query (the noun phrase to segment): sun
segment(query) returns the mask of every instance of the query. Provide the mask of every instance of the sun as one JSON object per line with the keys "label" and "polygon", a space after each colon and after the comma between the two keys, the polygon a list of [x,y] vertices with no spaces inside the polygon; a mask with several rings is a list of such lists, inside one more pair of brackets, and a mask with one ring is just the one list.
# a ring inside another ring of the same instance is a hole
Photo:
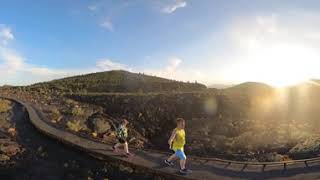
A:
{"label": "sun", "polygon": [[247,56],[235,66],[233,73],[237,73],[237,78],[241,81],[256,81],[266,83],[273,86],[278,87],[283,87],[293,85],[307,80],[313,77],[314,74],[317,73],[316,67],[319,67],[320,63],[318,59],[320,56],[312,49],[302,45],[277,44],[272,46],[264,47],[257,47],[249,51]]}

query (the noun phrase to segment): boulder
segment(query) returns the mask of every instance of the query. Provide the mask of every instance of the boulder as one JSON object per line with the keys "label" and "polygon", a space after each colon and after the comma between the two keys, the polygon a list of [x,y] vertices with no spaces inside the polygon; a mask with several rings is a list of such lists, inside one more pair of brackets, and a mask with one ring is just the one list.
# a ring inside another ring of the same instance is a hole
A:
{"label": "boulder", "polygon": [[0,127],[2,130],[7,129],[11,127],[10,117],[10,113],[0,113]]}
{"label": "boulder", "polygon": [[134,172],[133,168],[132,168],[128,166],[126,166],[122,164],[119,165],[119,170],[126,173],[130,174]]}
{"label": "boulder", "polygon": [[15,137],[17,134],[17,132],[15,128],[9,128],[7,131],[10,136]]}
{"label": "boulder", "polygon": [[265,160],[263,161],[272,162],[278,162],[283,161],[284,158],[283,155],[278,154],[275,152],[273,153],[269,153],[265,155],[263,156],[265,156]]}
{"label": "boulder", "polygon": [[301,143],[300,143],[295,146],[289,151],[289,155],[294,158],[297,159],[304,158],[308,158],[316,155],[319,154],[320,150],[320,136],[312,136],[308,138],[307,138]]}
{"label": "boulder", "polygon": [[0,151],[4,154],[10,157],[15,155],[20,152],[21,149],[20,148],[18,144],[6,144],[8,145],[4,145],[0,146]]}
{"label": "boulder", "polygon": [[87,119],[87,126],[93,131],[99,134],[103,134],[107,132],[107,131],[111,129],[111,125],[107,119],[101,114],[99,113],[95,113],[97,114],[94,114]]}

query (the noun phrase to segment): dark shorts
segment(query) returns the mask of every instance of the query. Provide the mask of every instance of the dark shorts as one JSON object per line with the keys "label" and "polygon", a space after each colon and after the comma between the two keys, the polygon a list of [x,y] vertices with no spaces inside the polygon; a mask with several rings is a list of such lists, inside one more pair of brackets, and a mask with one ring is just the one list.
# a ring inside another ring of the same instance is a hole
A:
{"label": "dark shorts", "polygon": [[127,139],[125,138],[118,138],[119,143],[123,144],[127,142]]}

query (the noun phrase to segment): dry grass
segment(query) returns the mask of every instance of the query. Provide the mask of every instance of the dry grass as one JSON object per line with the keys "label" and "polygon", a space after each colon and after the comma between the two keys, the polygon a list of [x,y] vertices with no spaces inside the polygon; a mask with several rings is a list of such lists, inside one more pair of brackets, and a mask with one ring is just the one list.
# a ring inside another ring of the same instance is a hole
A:
{"label": "dry grass", "polygon": [[81,123],[80,121],[68,121],[67,124],[68,129],[72,130],[73,131],[78,132],[85,129],[85,128]]}
{"label": "dry grass", "polygon": [[84,114],[84,113],[81,107],[77,106],[76,106],[72,108],[71,113],[73,116],[80,116]]}
{"label": "dry grass", "polygon": [[53,120],[57,122],[59,122],[61,120],[62,116],[58,109],[52,109],[51,112],[51,117],[50,115],[51,119],[52,120]]}
{"label": "dry grass", "polygon": [[7,111],[11,110],[12,106],[11,102],[7,100],[1,100],[0,98],[0,113],[9,112]]}

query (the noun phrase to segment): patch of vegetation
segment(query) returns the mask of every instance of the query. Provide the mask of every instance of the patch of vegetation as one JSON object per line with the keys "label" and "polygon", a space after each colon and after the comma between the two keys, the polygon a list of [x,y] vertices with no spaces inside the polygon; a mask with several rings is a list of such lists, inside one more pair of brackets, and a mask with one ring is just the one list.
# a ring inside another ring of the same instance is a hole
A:
{"label": "patch of vegetation", "polygon": [[59,122],[62,118],[62,116],[59,110],[55,108],[53,108],[52,110],[51,108],[50,114],[50,118],[52,122]]}
{"label": "patch of vegetation", "polygon": [[71,108],[70,106],[65,108],[65,109],[62,110],[62,113],[65,115],[70,115],[75,117],[79,116],[83,116],[85,113],[84,109],[81,107],[77,105],[71,105]]}
{"label": "patch of vegetation", "polygon": [[67,125],[67,128],[73,131],[78,132],[82,130],[84,130],[87,128],[78,120],[70,120],[72,121],[68,121],[66,125]]}
{"label": "patch of vegetation", "polygon": [[8,112],[12,107],[11,102],[7,100],[4,100],[0,99],[0,113]]}
{"label": "patch of vegetation", "polygon": [[152,92],[189,91],[196,91],[206,89],[205,85],[197,83],[198,82],[193,83],[177,81],[153,76],[146,75],[139,73],[134,73],[118,70],[120,71],[111,71],[96,73],[85,75],[66,78],[43,83],[39,83],[29,87],[31,89],[44,89],[49,90],[55,89],[71,94],[76,93],[80,93],[85,94],[91,92],[132,92],[141,93]]}
{"label": "patch of vegetation", "polygon": [[80,116],[84,114],[84,112],[81,107],[77,106],[74,106],[71,110],[71,114],[74,116]]}

